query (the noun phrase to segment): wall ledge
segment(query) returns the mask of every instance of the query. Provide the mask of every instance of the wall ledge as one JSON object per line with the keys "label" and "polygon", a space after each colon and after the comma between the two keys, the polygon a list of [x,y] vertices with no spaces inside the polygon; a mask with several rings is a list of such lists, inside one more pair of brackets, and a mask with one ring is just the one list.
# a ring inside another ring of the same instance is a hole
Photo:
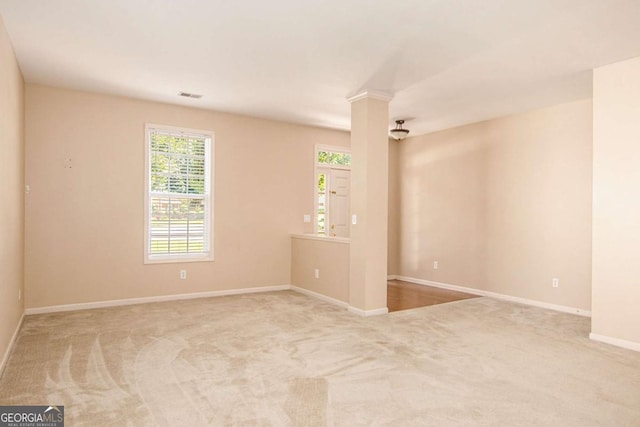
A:
{"label": "wall ledge", "polygon": [[300,234],[294,233],[296,234],[290,234],[291,238],[303,239],[323,241],[325,242],[334,243],[348,244],[351,242],[350,238],[340,237],[331,237],[323,235],[315,234]]}

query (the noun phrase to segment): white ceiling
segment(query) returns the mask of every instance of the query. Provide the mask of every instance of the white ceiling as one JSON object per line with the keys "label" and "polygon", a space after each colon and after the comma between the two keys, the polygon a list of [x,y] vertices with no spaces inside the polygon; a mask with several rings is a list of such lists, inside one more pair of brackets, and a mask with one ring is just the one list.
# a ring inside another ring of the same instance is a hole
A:
{"label": "white ceiling", "polygon": [[[179,0],[0,0],[0,10],[27,82],[120,95],[321,126],[348,129],[350,110],[346,97],[365,89],[389,92],[395,96],[390,105],[390,118],[412,118],[406,125],[414,135],[591,96],[591,72],[592,68],[640,55],[640,0],[403,0],[399,1],[345,0]],[[179,90],[205,95],[199,100],[177,97]]]}

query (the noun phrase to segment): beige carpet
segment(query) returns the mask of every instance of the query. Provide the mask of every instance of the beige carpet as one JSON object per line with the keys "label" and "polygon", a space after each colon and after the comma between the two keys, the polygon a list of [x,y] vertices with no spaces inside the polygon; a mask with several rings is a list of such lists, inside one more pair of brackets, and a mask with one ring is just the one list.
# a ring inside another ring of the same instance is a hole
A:
{"label": "beige carpet", "polygon": [[364,319],[307,296],[288,291],[260,294],[151,304],[27,317],[0,383],[0,404],[64,404],[67,425],[150,425],[173,426],[223,425],[274,426],[361,426],[532,425],[539,426],[640,426],[640,354],[587,340],[590,319],[483,298],[473,299]]}

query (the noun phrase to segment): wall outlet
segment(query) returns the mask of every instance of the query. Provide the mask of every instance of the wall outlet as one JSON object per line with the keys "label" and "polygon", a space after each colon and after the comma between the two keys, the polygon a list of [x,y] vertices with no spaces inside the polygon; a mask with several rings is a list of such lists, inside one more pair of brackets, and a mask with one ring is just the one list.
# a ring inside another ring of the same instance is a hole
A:
{"label": "wall outlet", "polygon": [[303,222],[306,223],[310,223],[311,221],[311,216],[309,214],[305,214],[303,217]]}
{"label": "wall outlet", "polygon": [[557,278],[553,278],[552,281],[552,287],[557,288],[559,287],[559,279]]}
{"label": "wall outlet", "polygon": [[185,280],[187,277],[187,271],[185,270],[180,270],[180,279]]}
{"label": "wall outlet", "polygon": [[319,269],[315,269],[314,272],[314,277],[317,279],[319,279]]}
{"label": "wall outlet", "polygon": [[438,261],[434,261],[433,265],[433,269],[437,270],[439,265]]}

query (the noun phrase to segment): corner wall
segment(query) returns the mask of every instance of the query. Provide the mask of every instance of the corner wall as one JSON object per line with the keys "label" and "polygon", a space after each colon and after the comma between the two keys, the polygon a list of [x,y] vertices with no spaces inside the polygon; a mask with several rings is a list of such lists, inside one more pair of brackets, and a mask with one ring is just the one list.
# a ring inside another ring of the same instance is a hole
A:
{"label": "corner wall", "polygon": [[10,344],[24,310],[23,298],[24,235],[24,83],[7,32],[0,16],[0,87],[2,91],[0,98],[0,199],[2,203],[0,210],[0,373]]}
{"label": "corner wall", "polygon": [[[313,213],[313,186],[314,144],[349,146],[349,133],[170,105],[27,84],[26,93],[26,179],[31,188],[26,211],[26,304],[29,308],[145,297],[290,284],[290,233],[311,233],[311,224],[303,224],[303,215]],[[144,264],[144,126],[146,122],[214,131],[215,136],[214,243],[215,262]],[[179,280],[180,269],[187,269],[187,280]],[[72,168],[64,168],[66,159],[71,159]]]}
{"label": "corner wall", "polygon": [[[591,307],[591,284],[592,104],[590,100],[582,100],[412,138],[400,142],[399,167],[401,172],[400,259],[399,275],[425,280],[466,287],[588,311]],[[559,278],[559,288],[552,288],[552,278]],[[434,261],[438,261],[438,269],[433,268]]]}
{"label": "corner wall", "polygon": [[401,205],[400,188],[400,172],[398,163],[399,161],[399,147],[401,143],[389,137],[389,161],[388,184],[388,231],[387,244],[388,248],[387,263],[387,276],[397,275],[399,270],[400,250],[400,220],[399,222]]}
{"label": "corner wall", "polygon": [[640,350],[640,248],[640,57],[598,68],[594,72],[594,99],[593,112],[594,116],[593,203],[593,289],[592,338]]}

